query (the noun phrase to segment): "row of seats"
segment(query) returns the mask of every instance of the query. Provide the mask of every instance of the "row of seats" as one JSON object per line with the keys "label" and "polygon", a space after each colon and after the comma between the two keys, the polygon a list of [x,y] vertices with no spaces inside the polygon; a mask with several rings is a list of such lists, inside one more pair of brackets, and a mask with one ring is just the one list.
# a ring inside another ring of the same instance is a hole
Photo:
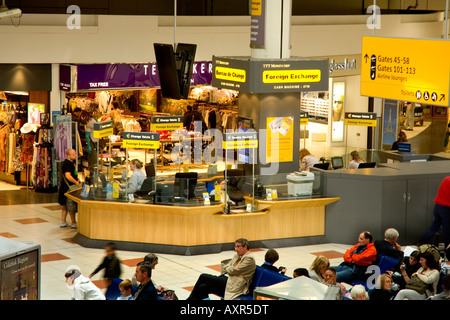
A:
{"label": "row of seats", "polygon": [[[254,276],[247,295],[242,295],[237,299],[248,300],[253,300],[253,292],[256,287],[264,287],[268,286],[284,281],[291,279],[291,278],[285,275],[257,266],[255,272]],[[123,280],[117,278],[113,280],[106,293],[106,300],[116,300],[121,294],[119,289],[119,285]],[[137,291],[137,287],[133,286],[132,295]]]}

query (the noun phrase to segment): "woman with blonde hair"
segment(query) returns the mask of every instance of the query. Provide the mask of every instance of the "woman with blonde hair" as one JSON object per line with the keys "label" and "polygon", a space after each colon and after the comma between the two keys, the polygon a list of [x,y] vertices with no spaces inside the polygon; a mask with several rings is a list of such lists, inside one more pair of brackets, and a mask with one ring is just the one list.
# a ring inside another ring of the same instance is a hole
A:
{"label": "woman with blonde hair", "polygon": [[373,291],[369,291],[370,300],[381,301],[385,301],[392,300],[394,295],[395,295],[393,291],[392,290],[392,286],[393,282],[392,278],[389,274],[385,273],[380,275],[377,279],[376,287]]}
{"label": "woman with blonde hair", "polygon": [[142,167],[143,169],[143,164],[140,160],[136,159],[132,159],[130,163],[130,170],[132,171],[132,175],[130,177],[128,183],[128,187],[125,183],[120,185],[121,190],[126,188],[128,193],[128,194],[132,194],[140,190],[141,187],[143,182],[146,178],[146,174],[143,172]]}
{"label": "woman with blonde hair", "polygon": [[353,151],[350,153],[351,159],[349,163],[348,169],[354,169],[358,168],[360,163],[364,163],[365,162],[360,156],[358,152],[359,151]]}
{"label": "woman with blonde hair", "polygon": [[325,281],[323,275],[324,274],[326,269],[330,266],[330,263],[328,259],[324,256],[317,256],[313,262],[310,268],[308,271],[310,278],[317,281],[321,283],[325,283]]}

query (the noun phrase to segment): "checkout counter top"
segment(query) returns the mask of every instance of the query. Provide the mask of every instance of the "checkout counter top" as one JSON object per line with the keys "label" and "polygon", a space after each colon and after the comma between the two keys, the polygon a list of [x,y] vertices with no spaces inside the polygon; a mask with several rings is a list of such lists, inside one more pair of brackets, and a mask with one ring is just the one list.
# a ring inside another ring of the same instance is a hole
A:
{"label": "checkout counter top", "polygon": [[376,168],[352,169],[322,170],[323,173],[328,176],[334,176],[338,175],[342,178],[363,179],[379,179],[392,180],[396,179],[400,176],[404,178],[415,177],[422,175],[430,177],[434,176],[440,176],[444,173],[448,173],[450,176],[450,162],[447,160],[434,160],[436,161],[418,162],[383,163],[378,163]]}

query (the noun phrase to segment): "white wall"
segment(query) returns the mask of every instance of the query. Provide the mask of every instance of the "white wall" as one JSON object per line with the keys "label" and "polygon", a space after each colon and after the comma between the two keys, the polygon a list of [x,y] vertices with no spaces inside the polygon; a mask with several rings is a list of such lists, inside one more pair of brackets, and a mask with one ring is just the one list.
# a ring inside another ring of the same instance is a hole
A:
{"label": "white wall", "polygon": [[[76,63],[151,62],[155,61],[153,47],[154,42],[174,43],[173,17],[141,16],[82,16],[81,30],[69,30],[66,25],[67,15],[36,15],[24,14],[18,27],[12,26],[9,19],[0,19],[0,36],[2,47],[0,54],[0,63]],[[357,54],[361,52],[362,36],[373,34],[366,26],[368,16],[296,16],[292,18],[291,37],[291,56],[324,56],[346,54]],[[231,56],[250,56],[249,40],[250,36],[250,17],[199,17],[177,17],[176,42],[197,43],[196,60],[210,60],[212,55]],[[443,14],[417,15],[393,15],[381,17],[381,29],[376,31],[376,35],[427,38],[440,38],[443,33]]]}

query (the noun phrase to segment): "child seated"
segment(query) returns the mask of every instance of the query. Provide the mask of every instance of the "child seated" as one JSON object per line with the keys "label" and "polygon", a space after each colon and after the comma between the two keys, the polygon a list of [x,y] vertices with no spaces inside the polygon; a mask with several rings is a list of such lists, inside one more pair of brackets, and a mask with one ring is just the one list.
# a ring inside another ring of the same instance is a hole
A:
{"label": "child seated", "polygon": [[119,284],[119,289],[121,293],[121,296],[118,297],[117,300],[131,300],[132,298],[132,290],[133,286],[130,280],[126,279]]}

